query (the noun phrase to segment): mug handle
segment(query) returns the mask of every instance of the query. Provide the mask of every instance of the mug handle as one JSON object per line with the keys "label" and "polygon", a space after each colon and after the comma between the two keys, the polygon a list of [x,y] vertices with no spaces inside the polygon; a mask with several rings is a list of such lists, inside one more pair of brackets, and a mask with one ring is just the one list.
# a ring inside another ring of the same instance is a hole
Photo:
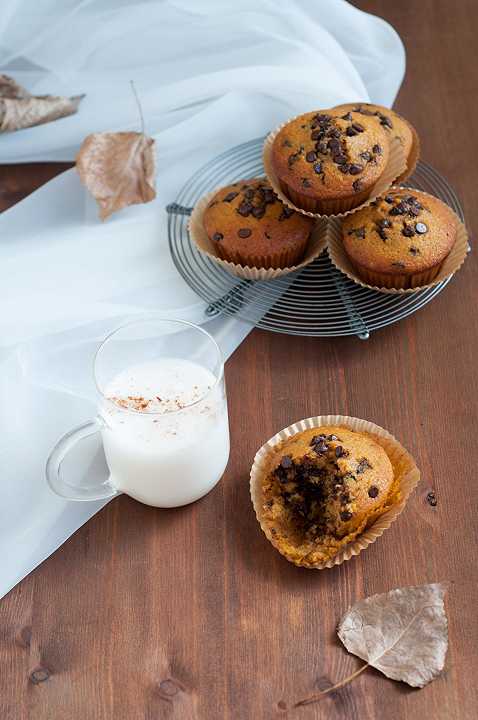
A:
{"label": "mug handle", "polygon": [[103,482],[83,488],[71,485],[62,477],[61,468],[62,463],[69,451],[80,441],[99,432],[103,426],[101,419],[97,417],[90,421],[71,430],[61,438],[53,449],[47,461],[46,468],[46,478],[51,489],[58,495],[69,500],[78,501],[89,501],[109,499],[121,493],[112,485],[110,478]]}

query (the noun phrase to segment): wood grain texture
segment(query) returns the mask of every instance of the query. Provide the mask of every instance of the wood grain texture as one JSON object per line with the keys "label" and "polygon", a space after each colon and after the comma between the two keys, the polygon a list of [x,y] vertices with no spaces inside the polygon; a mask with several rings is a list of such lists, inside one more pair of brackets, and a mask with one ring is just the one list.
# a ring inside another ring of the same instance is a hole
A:
{"label": "wood grain texture", "polygon": [[[405,321],[372,335],[368,343],[352,338],[327,341],[253,332],[227,364],[232,440],[231,460],[223,480],[210,495],[191,507],[173,511],[155,511],[123,496],[112,502],[0,602],[0,717],[5,720],[260,720],[270,718],[400,720],[473,720],[476,716],[478,569],[476,509],[478,499],[476,418],[478,333],[476,249],[456,278],[436,300]],[[269,436],[297,419],[331,411],[370,419],[392,431],[417,459],[424,478],[399,521],[380,540],[359,557],[331,571],[311,572],[290,565],[267,543],[254,518],[248,493],[248,474],[255,451]],[[462,201],[470,230],[477,226],[476,179],[478,88],[475,53],[478,19],[476,0],[401,0],[360,0],[356,6],[387,18],[402,35],[408,54],[408,74],[395,107],[412,121],[421,135],[424,157],[453,183]],[[334,636],[339,617],[356,600],[397,586],[449,580],[450,647],[444,676],[418,692],[370,671],[318,704],[293,711],[283,710],[285,704],[343,678],[359,666],[359,661],[346,653]],[[11,204],[66,166],[0,167],[0,203]],[[437,495],[436,508],[425,500],[430,489]]]}

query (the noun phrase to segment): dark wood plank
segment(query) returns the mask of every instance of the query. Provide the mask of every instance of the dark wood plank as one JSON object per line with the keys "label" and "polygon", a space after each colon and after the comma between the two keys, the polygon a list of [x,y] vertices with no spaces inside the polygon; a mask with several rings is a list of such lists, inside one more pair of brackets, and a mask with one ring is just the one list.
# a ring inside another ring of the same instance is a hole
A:
{"label": "dark wood plank", "polygon": [[[0,603],[0,715],[3,720],[50,720],[62,717],[86,720],[228,719],[243,720],[282,717],[327,720],[360,717],[372,720],[472,720],[476,713],[478,571],[475,511],[478,493],[473,471],[477,460],[476,412],[478,332],[475,252],[458,276],[434,302],[409,319],[373,335],[367,343],[354,339],[321,340],[282,337],[255,330],[227,364],[232,437],[231,459],[223,481],[205,500],[179,511],[156,511],[123,497],[112,502]],[[299,418],[331,411],[368,418],[390,429],[416,455],[424,480],[399,521],[368,552],[334,570],[315,573],[295,568],[282,559],[264,539],[255,521],[248,494],[248,472],[256,449],[273,433]],[[403,38],[408,52],[408,74],[395,106],[415,124],[422,138],[423,156],[448,177],[460,195],[471,230],[477,223],[474,158],[478,145],[473,123],[478,114],[478,98],[474,51],[478,14],[474,0],[452,4],[445,0],[403,1],[361,0],[355,5],[391,20]],[[335,623],[351,603],[364,596],[402,585],[449,580],[450,648],[445,675],[421,691],[414,691],[370,671],[317,705],[286,713],[280,706],[351,673],[360,663],[345,652],[335,638]],[[0,202],[5,208],[64,167],[40,166],[0,167]],[[433,509],[425,499],[432,488],[439,502]]]}

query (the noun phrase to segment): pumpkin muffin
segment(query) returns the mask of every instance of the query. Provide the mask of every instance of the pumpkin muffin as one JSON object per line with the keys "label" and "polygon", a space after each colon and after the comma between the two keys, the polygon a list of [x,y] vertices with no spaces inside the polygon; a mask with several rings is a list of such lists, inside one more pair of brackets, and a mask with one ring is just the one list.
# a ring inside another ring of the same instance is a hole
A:
{"label": "pumpkin muffin", "polygon": [[342,226],[344,249],[360,277],[369,284],[378,287],[404,289],[418,287],[430,283],[437,275],[456,241],[457,227],[456,216],[448,206],[433,196],[410,188],[402,189],[395,188],[363,209],[345,219]]}
{"label": "pumpkin muffin", "polygon": [[413,171],[418,157],[418,141],[416,132],[411,124],[397,113],[390,109],[383,106],[367,103],[345,103],[337,106],[333,109],[345,113],[352,111],[365,116],[374,118],[377,123],[384,128],[390,138],[394,137],[401,143],[407,162],[407,169],[397,181],[404,179]]}
{"label": "pumpkin muffin", "polygon": [[322,214],[331,214],[348,210],[364,202],[383,173],[389,159],[389,143],[386,132],[373,118],[351,112],[343,113],[334,109],[303,114],[284,125],[272,142],[271,161],[282,191],[297,207]]}
{"label": "pumpkin muffin", "polygon": [[352,541],[399,498],[398,483],[395,479],[392,465],[386,451],[368,434],[337,426],[323,426],[298,433],[280,444],[275,452],[271,453],[262,482],[262,522],[270,532],[274,546],[291,561],[298,565],[312,567],[333,557],[347,544]]}
{"label": "pumpkin muffin", "polygon": [[304,254],[314,223],[313,219],[306,217],[287,208],[275,195],[268,181],[264,179],[251,179],[237,182],[218,191],[212,198],[204,212],[203,221],[206,232],[213,243],[219,257],[240,265],[259,268],[282,268],[291,267],[300,262]]}

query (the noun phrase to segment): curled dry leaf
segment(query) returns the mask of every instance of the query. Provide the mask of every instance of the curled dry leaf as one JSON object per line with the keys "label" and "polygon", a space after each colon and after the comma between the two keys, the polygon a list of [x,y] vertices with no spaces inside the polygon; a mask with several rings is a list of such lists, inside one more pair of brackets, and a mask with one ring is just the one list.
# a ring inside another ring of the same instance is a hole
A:
{"label": "curled dry leaf", "polygon": [[294,707],[306,705],[321,699],[329,693],[344,686],[370,666],[374,667],[390,678],[405,682],[414,687],[422,687],[437,677],[443,669],[448,645],[447,620],[444,605],[445,586],[441,584],[428,584],[419,586],[395,589],[387,593],[372,596],[357,603],[344,614],[336,632],[348,651],[365,660],[366,664],[345,679],[322,692],[299,701]]}
{"label": "curled dry leaf", "polygon": [[155,199],[155,141],[143,133],[131,132],[119,132],[115,133],[95,133],[86,137],[76,158],[76,166],[82,182],[98,202],[100,218],[104,220],[114,212],[132,204],[145,203]]}
{"label": "curled dry leaf", "polygon": [[83,96],[65,97],[47,96],[33,96],[11,78],[5,75],[0,75],[0,132],[14,131],[50,122],[76,113]]}

